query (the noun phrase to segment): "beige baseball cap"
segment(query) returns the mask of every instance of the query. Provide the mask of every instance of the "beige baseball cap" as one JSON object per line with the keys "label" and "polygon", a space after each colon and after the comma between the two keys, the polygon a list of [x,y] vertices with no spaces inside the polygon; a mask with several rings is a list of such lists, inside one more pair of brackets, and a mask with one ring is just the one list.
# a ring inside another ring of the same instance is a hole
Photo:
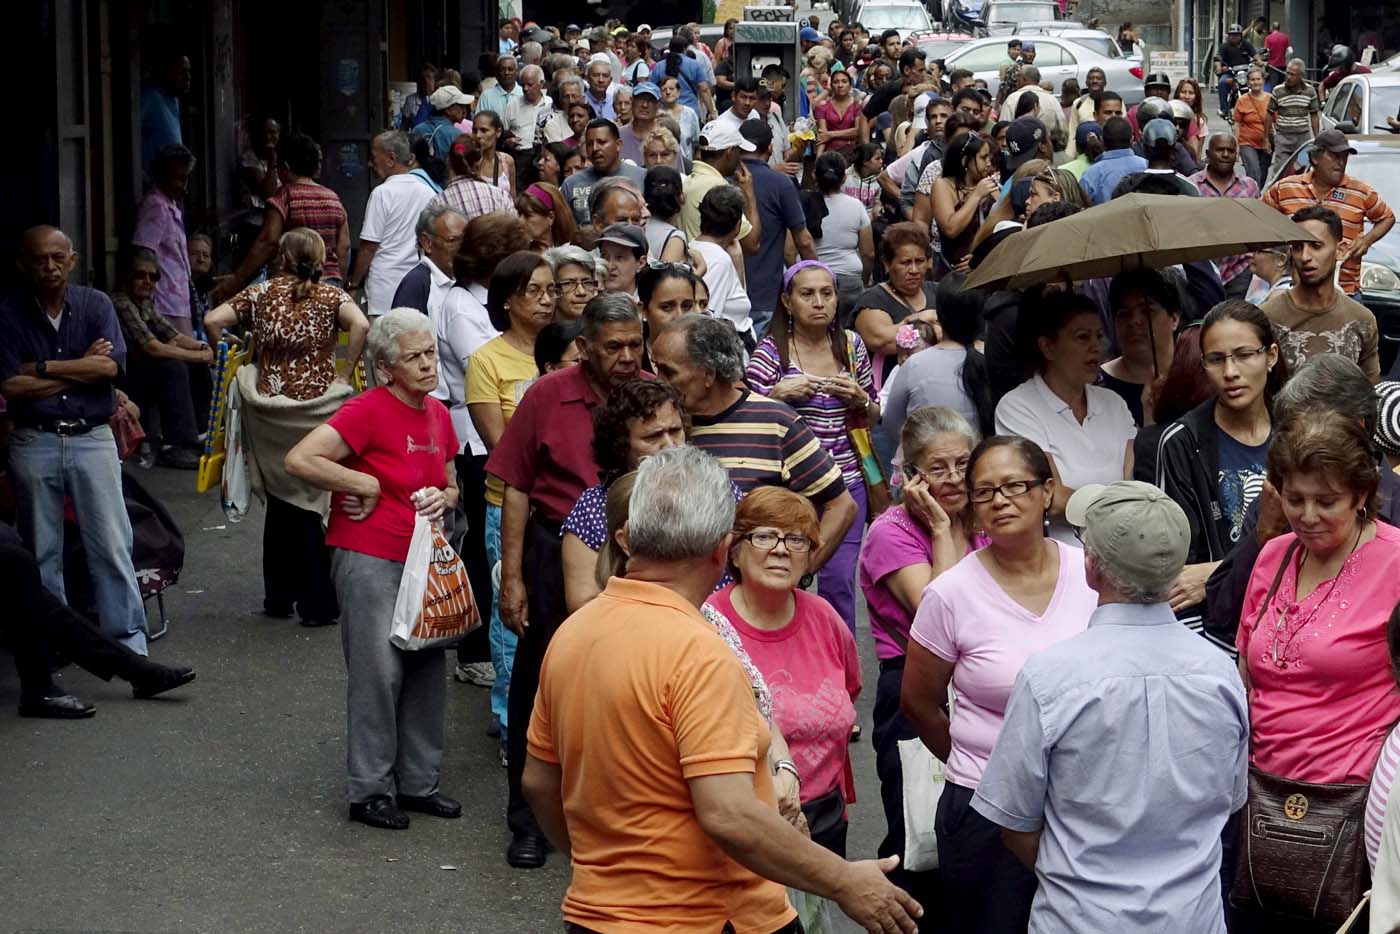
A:
{"label": "beige baseball cap", "polygon": [[1187,556],[1191,537],[1189,522],[1181,507],[1157,487],[1140,481],[1118,481],[1107,485],[1089,484],[1077,489],[1066,505],[1065,517],[1070,524],[1082,529],[1082,540],[1116,577],[1154,591],[1168,588],[1180,574]]}

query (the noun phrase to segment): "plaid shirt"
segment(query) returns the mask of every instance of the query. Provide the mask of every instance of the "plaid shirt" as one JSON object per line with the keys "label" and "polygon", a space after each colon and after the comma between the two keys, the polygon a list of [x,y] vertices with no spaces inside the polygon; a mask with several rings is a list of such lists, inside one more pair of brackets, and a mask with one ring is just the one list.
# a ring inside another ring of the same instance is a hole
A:
{"label": "plaid shirt", "polygon": [[[1350,244],[1364,233],[1365,221],[1369,220],[1374,225],[1395,217],[1393,211],[1367,183],[1345,174],[1340,183],[1323,198],[1318,195],[1313,183],[1313,172],[1281,178],[1263,194],[1261,201],[1289,216],[1308,206],[1321,205],[1337,213],[1342,221],[1344,246]],[[1345,294],[1352,295],[1360,290],[1360,256],[1350,259],[1342,265],[1338,285]]]}
{"label": "plaid shirt", "polygon": [[469,220],[487,213],[500,212],[512,215],[517,213],[510,195],[501,188],[480,180],[459,177],[450,182],[431,202],[443,204],[461,213]]}
{"label": "plaid shirt", "polygon": [[163,343],[173,340],[179,332],[156,309],[154,302],[150,300],[138,303],[124,292],[115,292],[111,297],[123,334],[130,350],[142,350],[146,344],[153,340]]}
{"label": "plaid shirt", "polygon": [[[1202,197],[1216,198],[1220,197],[1240,199],[1251,198],[1258,198],[1260,194],[1259,186],[1252,178],[1239,174],[1234,175],[1230,184],[1222,193],[1209,178],[1207,170],[1203,169],[1188,178],[1199,191]],[[1221,258],[1217,262],[1222,283],[1227,283],[1250,268],[1251,254],[1245,253]]]}

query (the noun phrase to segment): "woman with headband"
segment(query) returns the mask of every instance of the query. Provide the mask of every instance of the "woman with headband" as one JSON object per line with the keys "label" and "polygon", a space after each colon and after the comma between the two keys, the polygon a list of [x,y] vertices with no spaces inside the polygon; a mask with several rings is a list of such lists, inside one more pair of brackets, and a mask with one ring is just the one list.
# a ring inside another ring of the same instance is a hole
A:
{"label": "woman with headband", "polygon": [[572,212],[558,187],[548,182],[538,181],[527,186],[514,200],[516,211],[525,222],[530,234],[532,250],[541,251],[571,243],[577,231],[577,226]]}

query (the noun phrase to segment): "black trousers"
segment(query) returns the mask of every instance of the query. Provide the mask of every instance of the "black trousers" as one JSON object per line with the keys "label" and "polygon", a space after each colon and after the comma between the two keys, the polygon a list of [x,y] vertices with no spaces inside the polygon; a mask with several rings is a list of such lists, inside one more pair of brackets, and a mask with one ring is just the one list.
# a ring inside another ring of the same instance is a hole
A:
{"label": "black trousers", "polygon": [[7,603],[6,612],[0,614],[0,630],[8,637],[20,681],[22,702],[35,701],[57,693],[50,672],[55,661],[70,661],[105,681],[115,676],[129,680],[156,666],[145,658],[99,632],[88,620],[71,609],[42,586],[37,562],[9,526],[0,525],[0,590]]}
{"label": "black trousers", "polygon": [[1034,873],[1020,862],[1003,843],[999,827],[971,808],[973,790],[948,781],[941,795],[935,824],[943,888],[954,895],[942,903],[942,931],[948,934],[1025,934],[1037,882]]}
{"label": "black trousers", "polygon": [[513,834],[543,835],[522,792],[521,783],[527,749],[526,736],[538,686],[541,665],[550,640],[568,614],[564,599],[560,525],[535,514],[528,520],[525,531],[522,569],[527,595],[528,626],[517,645],[508,698],[508,721],[511,725],[507,735],[509,797],[507,820]]}
{"label": "black trousers", "polygon": [[[899,709],[905,658],[901,656],[881,661],[875,696],[873,741],[882,802],[887,824],[887,832],[877,851],[880,858],[897,855],[903,858],[905,849],[905,830],[903,810],[903,778],[898,746],[900,740],[917,739],[917,733]],[[920,931],[933,931],[940,901],[941,879],[938,869],[910,873],[901,865],[890,876],[890,880],[907,892],[924,907],[925,914],[920,923]]]}
{"label": "black trousers", "polygon": [[143,426],[151,438],[160,438],[163,443],[193,448],[201,428],[197,427],[190,378],[190,366],[183,361],[151,357],[140,352],[129,355],[126,383],[129,394],[141,409]]}
{"label": "black trousers", "polygon": [[459,553],[466,568],[475,602],[484,623],[464,637],[455,649],[460,663],[490,661],[489,624],[492,602],[491,569],[487,561],[485,542],[486,511],[485,490],[485,463],[488,456],[468,454],[457,454],[454,460],[459,491],[458,517],[465,520],[465,534],[455,536],[460,544]]}
{"label": "black trousers", "polygon": [[268,494],[263,539],[263,569],[266,607],[270,612],[283,613],[295,609],[302,619],[318,621],[335,620],[339,615],[339,606],[331,576],[330,551],[326,544],[319,514],[302,509]]}

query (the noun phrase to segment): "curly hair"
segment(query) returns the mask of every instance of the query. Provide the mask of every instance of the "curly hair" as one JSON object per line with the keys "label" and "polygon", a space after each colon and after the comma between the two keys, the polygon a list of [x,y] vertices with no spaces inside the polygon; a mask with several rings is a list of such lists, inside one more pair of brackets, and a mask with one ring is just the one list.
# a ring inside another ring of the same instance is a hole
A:
{"label": "curly hair", "polygon": [[594,431],[593,452],[601,477],[607,482],[629,470],[630,439],[629,434],[631,423],[652,418],[665,404],[671,404],[681,416],[683,427],[688,438],[690,433],[690,421],[683,408],[680,393],[662,380],[646,380],[638,378],[627,381],[610,392],[606,400],[593,411]]}

